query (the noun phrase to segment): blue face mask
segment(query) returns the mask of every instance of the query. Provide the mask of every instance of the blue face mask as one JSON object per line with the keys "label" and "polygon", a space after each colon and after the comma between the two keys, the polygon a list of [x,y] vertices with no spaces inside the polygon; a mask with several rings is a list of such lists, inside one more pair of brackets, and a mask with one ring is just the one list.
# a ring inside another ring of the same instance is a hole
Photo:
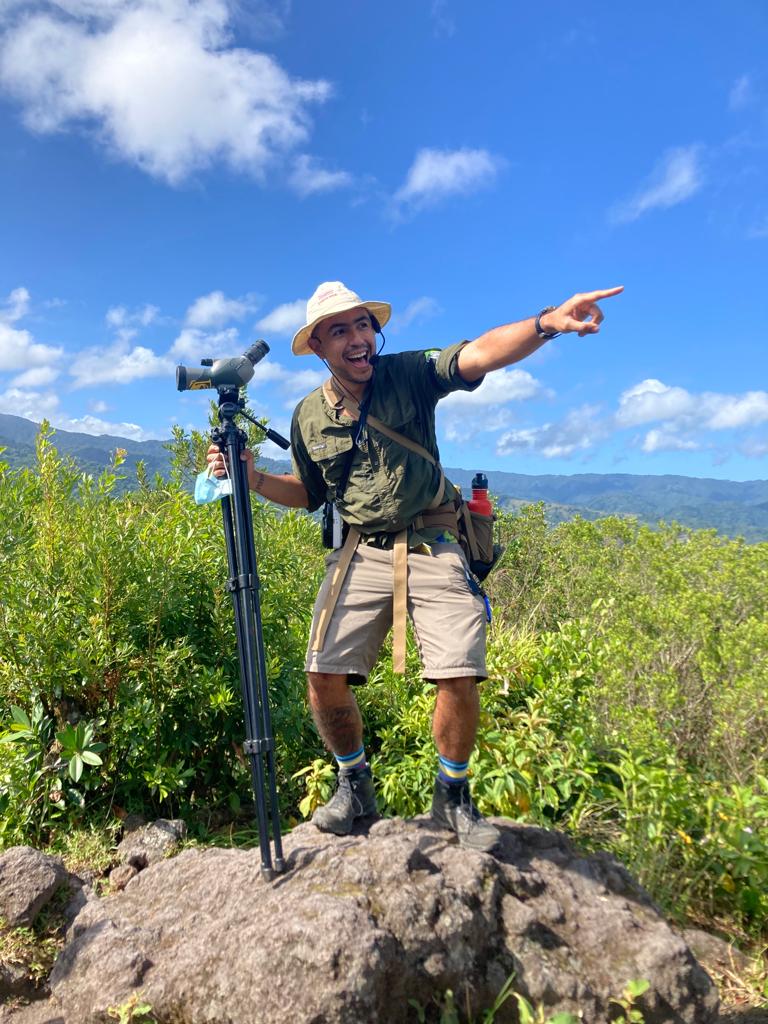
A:
{"label": "blue face mask", "polygon": [[199,505],[215,501],[232,494],[232,483],[229,476],[219,478],[212,475],[209,469],[205,469],[196,477],[194,495],[195,502]]}

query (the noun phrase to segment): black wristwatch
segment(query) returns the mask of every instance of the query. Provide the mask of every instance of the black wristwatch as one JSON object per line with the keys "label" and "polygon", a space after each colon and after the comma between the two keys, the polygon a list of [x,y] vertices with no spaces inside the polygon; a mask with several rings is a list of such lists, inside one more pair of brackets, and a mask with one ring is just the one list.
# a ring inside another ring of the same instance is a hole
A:
{"label": "black wristwatch", "polygon": [[559,336],[560,332],[557,331],[549,333],[544,330],[541,325],[541,317],[553,311],[558,307],[552,305],[546,307],[539,312],[535,319],[535,330],[538,337],[543,340],[549,340]]}

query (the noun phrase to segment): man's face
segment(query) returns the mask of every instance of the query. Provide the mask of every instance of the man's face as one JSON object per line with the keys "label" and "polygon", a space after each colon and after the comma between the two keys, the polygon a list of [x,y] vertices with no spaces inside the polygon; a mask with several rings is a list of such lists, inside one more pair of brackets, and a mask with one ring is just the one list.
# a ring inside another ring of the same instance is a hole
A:
{"label": "man's face", "polygon": [[309,345],[315,353],[326,361],[335,375],[346,382],[353,384],[362,384],[369,380],[374,370],[369,360],[375,353],[375,335],[368,312],[363,306],[325,319],[316,326],[309,340]]}

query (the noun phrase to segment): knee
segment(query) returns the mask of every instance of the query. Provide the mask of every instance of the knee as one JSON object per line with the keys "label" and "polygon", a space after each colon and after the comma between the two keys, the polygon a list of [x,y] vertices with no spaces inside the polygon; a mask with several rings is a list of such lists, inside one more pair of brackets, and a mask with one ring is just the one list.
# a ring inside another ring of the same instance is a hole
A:
{"label": "knee", "polygon": [[319,672],[307,672],[307,679],[309,694],[325,694],[330,692],[348,689],[347,675],[343,674]]}
{"label": "knee", "polygon": [[436,687],[438,692],[444,692],[463,697],[471,697],[477,694],[477,682],[476,677],[470,676],[440,680],[436,680]]}

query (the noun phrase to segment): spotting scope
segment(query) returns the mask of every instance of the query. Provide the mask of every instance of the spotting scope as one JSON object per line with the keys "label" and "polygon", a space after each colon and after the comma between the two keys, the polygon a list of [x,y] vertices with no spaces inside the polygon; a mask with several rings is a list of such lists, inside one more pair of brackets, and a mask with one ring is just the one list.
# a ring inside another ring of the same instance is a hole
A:
{"label": "spotting scope", "polygon": [[214,360],[209,358],[201,360],[201,367],[176,366],[176,384],[179,391],[229,387],[240,388],[250,381],[254,373],[254,367],[269,351],[269,347],[264,340],[256,340],[241,356]]}

